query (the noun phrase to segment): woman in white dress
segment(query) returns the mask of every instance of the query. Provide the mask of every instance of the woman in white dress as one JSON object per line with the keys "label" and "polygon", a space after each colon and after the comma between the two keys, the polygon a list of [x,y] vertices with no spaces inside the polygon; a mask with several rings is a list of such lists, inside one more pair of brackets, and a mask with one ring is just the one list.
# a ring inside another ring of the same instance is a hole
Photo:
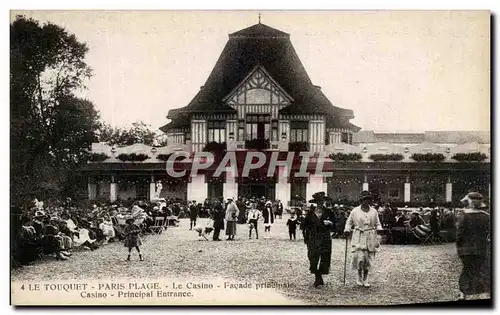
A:
{"label": "woman in white dress", "polygon": [[377,210],[370,206],[372,199],[371,193],[367,191],[363,191],[360,198],[361,202],[360,206],[354,208],[351,212],[346,222],[344,232],[346,236],[352,233],[351,241],[352,259],[352,268],[357,271],[357,279],[356,283],[358,286],[371,287],[368,278],[368,274],[371,269],[375,255],[380,245],[379,237],[376,232],[383,230]]}
{"label": "woman in white dress", "polygon": [[112,221],[108,215],[106,215],[102,218],[102,222],[99,225],[99,229],[102,231],[104,236],[105,236],[105,240],[103,244],[107,244],[109,240],[115,237],[115,232]]}

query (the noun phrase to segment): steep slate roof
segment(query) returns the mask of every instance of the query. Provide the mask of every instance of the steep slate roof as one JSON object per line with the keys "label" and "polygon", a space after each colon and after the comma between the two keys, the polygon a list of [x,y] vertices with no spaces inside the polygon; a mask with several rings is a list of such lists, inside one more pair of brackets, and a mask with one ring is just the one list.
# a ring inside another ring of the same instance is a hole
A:
{"label": "steep slate roof", "polygon": [[162,132],[167,133],[169,129],[179,128],[183,127],[190,126],[190,120],[188,115],[182,114],[178,114],[172,121],[165,125],[159,128]]}
{"label": "steep slate roof", "polygon": [[295,102],[281,111],[285,113],[322,113],[337,116],[346,116],[350,118],[354,117],[352,110],[335,107],[331,103],[321,91],[313,85],[290,40],[290,35],[281,31],[260,23],[228,35],[229,39],[206,82],[187,106],[174,111],[170,111],[167,117],[171,118],[180,111],[234,111],[231,107],[223,104],[222,100],[236,85],[240,83],[255,66],[260,65],[264,67],[276,82],[294,98]]}
{"label": "steep slate roof", "polygon": [[347,118],[341,119],[337,116],[327,116],[326,119],[326,126],[327,128],[332,126],[335,128],[347,129],[351,130],[356,133],[360,131],[362,129],[361,128],[349,122]]}

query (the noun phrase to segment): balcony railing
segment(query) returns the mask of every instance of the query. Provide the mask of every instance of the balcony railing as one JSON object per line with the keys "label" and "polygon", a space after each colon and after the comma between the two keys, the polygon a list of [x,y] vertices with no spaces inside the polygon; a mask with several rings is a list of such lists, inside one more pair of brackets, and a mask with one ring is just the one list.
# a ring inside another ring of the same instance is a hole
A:
{"label": "balcony railing", "polygon": [[250,149],[259,150],[265,150],[270,148],[270,143],[269,139],[253,139],[251,140],[246,140],[245,143],[245,149],[250,150]]}
{"label": "balcony railing", "polygon": [[203,150],[203,151],[207,152],[211,152],[216,153],[223,152],[227,150],[227,147],[226,142],[220,143],[214,142],[210,142],[208,143],[207,143]]}
{"label": "balcony railing", "polygon": [[310,144],[307,142],[290,142],[288,146],[288,151],[299,152],[306,152],[310,150]]}

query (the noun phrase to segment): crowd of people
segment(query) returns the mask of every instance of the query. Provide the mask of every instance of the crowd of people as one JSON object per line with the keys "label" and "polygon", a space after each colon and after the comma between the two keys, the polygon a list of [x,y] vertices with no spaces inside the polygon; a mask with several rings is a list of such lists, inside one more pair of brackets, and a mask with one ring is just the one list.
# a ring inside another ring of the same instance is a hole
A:
{"label": "crowd of people", "polygon": [[259,237],[259,222],[263,221],[265,234],[270,234],[272,225],[276,219],[282,219],[284,208],[280,200],[272,201],[265,197],[257,198],[247,198],[241,197],[236,200],[229,198],[225,201],[224,199],[206,199],[203,205],[194,201],[189,203],[187,209],[190,220],[190,229],[196,228],[196,219],[201,211],[205,210],[211,220],[201,231],[197,229],[201,236],[206,238],[206,235],[213,231],[213,241],[221,241],[220,236],[220,232],[224,230],[228,240],[233,240],[236,235],[237,224],[248,224],[249,230],[248,235],[251,240],[253,230],[257,240]]}
{"label": "crowd of people", "polygon": [[[86,248],[94,251],[110,242],[125,241],[128,236],[126,219],[132,218],[139,229],[139,234],[150,234],[156,218],[163,217],[168,226],[176,226],[179,222],[179,218],[190,218],[190,229],[194,229],[204,238],[213,233],[212,240],[221,241],[221,231],[224,230],[228,240],[234,240],[238,224],[246,224],[248,228],[248,238],[259,238],[260,224],[264,225],[264,237],[268,237],[275,220],[281,220],[285,211],[291,215],[282,223],[287,225],[289,240],[295,240],[304,236],[304,224],[307,213],[310,209],[305,201],[292,208],[285,208],[280,200],[273,201],[265,197],[257,198],[247,198],[241,197],[235,200],[218,198],[207,199],[202,203],[194,201],[185,202],[179,199],[163,199],[156,203],[137,201],[126,206],[121,202],[104,202],[85,207],[74,205],[69,198],[66,202],[49,204],[45,206],[36,199],[29,209],[12,212],[21,214],[16,218],[17,232],[14,236],[14,259],[16,263],[25,264],[52,254],[58,260],[67,260],[75,248]],[[382,207],[375,204],[374,207],[377,211],[384,230],[388,231],[387,243],[402,244],[418,242],[418,231],[427,227],[434,233],[438,234],[440,230],[454,229],[455,219],[453,211],[441,208],[430,209],[424,208],[411,212],[406,208],[399,209],[388,204]],[[325,204],[332,214],[331,236],[335,238],[343,237],[344,226],[353,207],[333,204],[327,200]],[[197,218],[210,218],[210,222],[201,228],[197,223]]]}
{"label": "crowd of people", "polygon": [[[390,207],[386,207],[385,211],[380,211],[380,207],[372,206],[373,197],[369,191],[363,191],[360,196],[360,205],[352,209],[347,217],[343,231],[344,237],[350,239],[351,267],[356,274],[356,285],[367,288],[371,286],[369,276],[373,267],[373,262],[381,244],[381,239],[387,229],[391,229],[398,225],[397,221],[405,223],[411,230],[427,224],[422,217],[428,216],[431,231],[451,222],[456,223],[456,240],[457,252],[463,266],[461,274],[458,280],[460,294],[459,299],[466,299],[470,296],[475,296],[490,292],[491,232],[489,208],[483,201],[483,196],[477,192],[470,192],[461,201],[464,207],[450,220],[451,214],[443,209],[420,209],[412,212],[410,218],[406,217],[402,211],[393,211]],[[332,243],[330,234],[335,228],[335,213],[328,205],[328,197],[318,192],[314,198],[310,209],[307,213],[304,222],[304,241],[307,246],[307,254],[310,265],[309,270],[315,276],[314,287],[325,285],[322,276],[329,273],[332,253]],[[344,280],[347,263],[348,241],[346,241]],[[381,218],[386,218],[385,223]],[[397,218],[393,217],[394,212]]]}
{"label": "crowd of people", "polygon": [[[259,225],[264,224],[264,238],[270,235],[272,226],[282,219],[285,208],[279,200],[274,201],[262,197],[258,198],[218,199],[206,199],[203,204],[193,201],[185,203],[177,199],[163,199],[152,202],[136,201],[129,208],[120,203],[93,204],[89,207],[75,206],[69,198],[66,202],[54,205],[46,205],[36,199],[28,209],[12,209],[14,227],[12,255],[13,263],[22,265],[29,264],[38,259],[44,259],[48,255],[52,255],[58,260],[69,260],[74,249],[83,248],[96,250],[111,242],[122,241],[128,249],[127,261],[131,259],[132,250],[136,249],[140,262],[144,259],[140,250],[141,236],[153,233],[155,222],[160,216],[167,225],[178,225],[180,217],[189,218],[190,228],[208,241],[207,235],[213,233],[212,241],[221,241],[221,231],[225,230],[228,242],[236,239],[238,223],[248,225],[248,239],[259,238]],[[459,217],[453,210],[438,207],[433,209],[427,208],[413,209],[392,207],[389,203],[382,207],[372,203],[370,192],[362,192],[360,199],[362,206],[354,207],[335,204],[323,193],[316,193],[312,201],[300,203],[295,207],[285,209],[289,214],[288,220],[279,222],[287,226],[289,240],[297,240],[297,228],[307,246],[311,272],[316,276],[314,286],[324,285],[322,275],[328,274],[331,260],[331,237],[351,238],[352,268],[357,270],[357,285],[369,287],[368,275],[375,253],[380,245],[380,236],[386,235],[389,243],[405,243],[418,241],[419,231],[438,235],[441,230],[455,229],[458,251],[464,267],[460,280],[462,296],[487,290],[486,285],[479,275],[485,274],[484,267],[488,255],[489,229],[489,214],[483,210],[482,196],[477,193],[468,194],[464,200],[469,206]],[[199,226],[197,218],[210,218],[204,226]],[[480,240],[474,240],[480,231]],[[478,223],[477,231],[472,225]]]}
{"label": "crowd of people", "polygon": [[163,217],[167,225],[178,225],[178,216],[186,207],[178,200],[170,199],[160,203],[151,203],[140,201],[134,202],[129,208],[120,203],[110,203],[94,204],[90,207],[76,206],[69,198],[64,202],[57,202],[45,205],[36,199],[30,207],[24,209],[14,208],[10,210],[14,215],[12,219],[13,229],[12,239],[13,239],[12,257],[14,265],[25,265],[39,259],[44,259],[48,256],[53,256],[58,260],[68,260],[72,255],[72,251],[79,249],[97,250],[111,242],[122,241],[131,244],[136,244],[141,241],[131,241],[135,235],[144,235],[151,234],[156,218]]}

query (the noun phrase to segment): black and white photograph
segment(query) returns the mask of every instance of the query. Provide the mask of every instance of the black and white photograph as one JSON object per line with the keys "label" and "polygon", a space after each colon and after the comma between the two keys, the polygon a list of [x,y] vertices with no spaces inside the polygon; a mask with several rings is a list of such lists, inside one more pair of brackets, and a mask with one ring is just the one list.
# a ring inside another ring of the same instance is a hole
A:
{"label": "black and white photograph", "polygon": [[17,306],[41,305],[242,306],[380,306],[458,305],[492,307],[491,208],[492,197],[491,150],[491,12],[483,10],[399,11],[183,10],[10,10],[10,303]]}

